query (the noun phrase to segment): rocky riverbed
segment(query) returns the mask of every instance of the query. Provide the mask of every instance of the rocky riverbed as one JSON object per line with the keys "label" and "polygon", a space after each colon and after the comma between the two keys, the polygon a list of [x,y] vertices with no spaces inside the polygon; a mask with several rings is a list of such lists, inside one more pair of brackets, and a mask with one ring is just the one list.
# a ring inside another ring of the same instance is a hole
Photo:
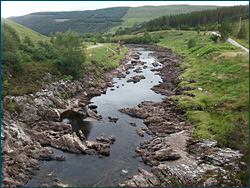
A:
{"label": "rocky riverbed", "polygon": [[[112,145],[116,143],[116,135],[98,135],[94,141],[86,140],[85,135],[79,130],[73,132],[72,125],[61,121],[67,112],[79,114],[88,122],[99,121],[106,117],[97,114],[98,108],[90,102],[90,98],[106,93],[109,86],[111,92],[122,86],[114,86],[114,77],[138,84],[145,79],[145,75],[138,75],[128,78],[127,76],[135,66],[140,65],[145,69],[149,68],[140,58],[140,53],[130,50],[120,66],[104,75],[100,82],[94,83],[95,76],[87,75],[79,81],[67,81],[61,80],[48,85],[44,84],[44,89],[34,95],[15,96],[5,96],[3,105],[8,108],[3,112],[1,131],[1,160],[2,164],[1,173],[1,183],[2,187],[24,186],[32,175],[39,169],[39,161],[44,160],[49,161],[53,160],[64,161],[65,157],[61,155],[55,155],[51,147],[72,153],[86,155],[97,155],[102,158],[109,156]],[[143,45],[143,46],[155,52],[150,55],[157,57],[157,61],[152,62],[152,71],[162,76],[162,82],[152,88],[153,92],[167,96],[159,102],[149,101],[142,101],[137,108],[122,108],[118,111],[137,118],[141,118],[147,127],[137,127],[137,123],[129,122],[135,129],[136,134],[142,137],[146,134],[151,136],[151,140],[145,140],[135,148],[134,157],[140,157],[142,162],[152,167],[151,171],[139,168],[139,173],[119,186],[218,186],[231,184],[241,186],[239,180],[232,179],[233,175],[246,165],[237,161],[241,154],[228,148],[216,148],[216,141],[200,140],[192,140],[191,137],[193,128],[185,121],[184,111],[176,106],[177,102],[170,97],[184,92],[178,86],[178,77],[181,72],[179,65],[183,60],[170,50],[160,47]],[[71,186],[61,183],[61,179],[56,179],[52,185],[44,184],[39,186]],[[119,121],[116,117],[108,116],[109,123],[115,123]],[[132,72],[141,73],[142,69],[138,68]],[[52,76],[48,72],[46,79]],[[67,100],[64,96],[72,96]],[[162,68],[157,68],[160,64]]]}
{"label": "rocky riverbed", "polygon": [[183,115],[185,112],[177,107],[178,101],[171,98],[171,96],[181,94],[183,89],[178,88],[178,77],[181,72],[179,65],[182,60],[170,50],[161,47],[151,46],[149,48],[157,51],[151,55],[158,57],[158,61],[152,63],[153,66],[157,66],[158,62],[162,64],[162,68],[151,71],[158,71],[164,81],[152,88],[155,92],[167,96],[160,102],[148,101],[144,101],[139,104],[137,108],[123,108],[118,110],[133,117],[141,118],[148,128],[147,133],[152,135],[152,139],[142,142],[135,150],[136,156],[141,158],[144,163],[152,167],[150,172],[139,167],[138,174],[119,186],[134,187],[154,187],[158,186],[165,187],[185,186],[196,187],[235,186],[242,186],[240,180],[235,178],[237,173],[246,168],[246,164],[238,161],[242,155],[237,151],[227,148],[216,148],[217,142],[213,140],[192,140],[193,127],[187,123]]}
{"label": "rocky riverbed", "polygon": [[[65,156],[58,156],[53,154],[51,147],[77,154],[96,154],[100,157],[107,157],[110,153],[110,145],[115,142],[115,136],[113,135],[105,139],[103,134],[94,141],[84,141],[84,136],[82,132],[73,132],[71,125],[61,121],[61,117],[66,113],[71,112],[82,115],[88,121],[97,121],[103,118],[97,115],[96,108],[88,102],[93,96],[97,96],[106,93],[108,87],[113,85],[112,81],[113,77],[121,75],[121,72],[126,71],[138,63],[136,59],[133,65],[127,63],[128,61],[133,60],[132,56],[136,56],[138,54],[130,50],[125,59],[122,61],[120,66],[105,74],[99,83],[94,83],[95,77],[91,75],[85,75],[85,77],[77,81],[69,81],[60,80],[47,85],[43,82],[44,89],[34,95],[33,94],[21,96],[6,96],[4,99],[4,105],[6,108],[3,112],[1,131],[1,160],[2,164],[1,173],[1,184],[3,187],[24,186],[32,175],[39,169],[39,160],[56,160],[60,161],[65,160]],[[51,78],[50,73],[47,73],[43,79]],[[62,185],[58,179],[54,185]],[[70,96],[74,96],[66,100],[64,96]]]}

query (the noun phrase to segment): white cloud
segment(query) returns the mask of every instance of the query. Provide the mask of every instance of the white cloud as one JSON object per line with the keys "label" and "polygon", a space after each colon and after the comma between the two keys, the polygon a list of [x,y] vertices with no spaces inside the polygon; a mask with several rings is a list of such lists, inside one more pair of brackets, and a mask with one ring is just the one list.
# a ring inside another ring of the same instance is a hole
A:
{"label": "white cloud", "polygon": [[249,1],[1,1],[1,17],[5,17],[3,18],[14,16],[19,16],[27,14],[34,12],[49,11],[62,11],[85,10],[93,10],[102,8],[122,6],[137,7],[137,6],[152,5],[156,6],[161,5],[179,4],[202,5],[209,5],[230,6],[244,4],[249,4]]}

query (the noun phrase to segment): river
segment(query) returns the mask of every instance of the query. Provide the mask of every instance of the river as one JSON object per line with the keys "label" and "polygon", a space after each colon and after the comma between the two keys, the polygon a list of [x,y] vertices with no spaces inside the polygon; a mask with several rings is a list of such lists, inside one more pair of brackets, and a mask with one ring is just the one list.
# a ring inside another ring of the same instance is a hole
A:
{"label": "river", "polygon": [[[72,124],[73,130],[74,131],[81,129],[87,140],[95,141],[96,137],[100,136],[104,132],[106,139],[112,135],[116,135],[116,140],[110,149],[110,156],[105,158],[100,158],[96,155],[92,155],[74,154],[54,149],[53,150],[56,155],[61,154],[66,157],[66,161],[45,161],[41,162],[39,171],[36,174],[26,185],[26,187],[36,187],[42,184],[51,184],[57,177],[62,183],[67,184],[72,187],[102,187],[100,186],[111,187],[118,186],[119,183],[122,183],[137,173],[139,167],[149,170],[148,166],[141,162],[139,158],[134,157],[135,154],[134,149],[144,140],[149,140],[152,136],[145,134],[144,138],[136,134],[135,130],[144,125],[143,120],[131,117],[118,111],[119,108],[135,107],[144,100],[159,101],[164,97],[162,95],[154,93],[150,88],[162,81],[159,75],[154,74],[149,68],[154,68],[151,63],[155,61],[155,58],[149,54],[153,52],[143,48],[129,47],[141,53],[140,58],[141,61],[146,62],[147,68],[143,69],[143,65],[135,66],[125,78],[113,78],[114,85],[113,90],[109,87],[106,93],[100,96],[92,98],[91,101],[98,106],[97,110],[99,115],[103,117],[101,121],[97,122],[85,122],[82,117],[70,116],[64,118],[63,121]],[[146,78],[135,84],[132,82],[127,82],[127,79],[136,75],[144,75]],[[118,119],[117,123],[109,122],[108,116],[119,118]],[[142,67],[142,73],[135,73],[133,70],[137,69],[138,67]],[[136,127],[130,125],[129,122],[137,123]],[[160,64],[157,68],[161,66]]]}

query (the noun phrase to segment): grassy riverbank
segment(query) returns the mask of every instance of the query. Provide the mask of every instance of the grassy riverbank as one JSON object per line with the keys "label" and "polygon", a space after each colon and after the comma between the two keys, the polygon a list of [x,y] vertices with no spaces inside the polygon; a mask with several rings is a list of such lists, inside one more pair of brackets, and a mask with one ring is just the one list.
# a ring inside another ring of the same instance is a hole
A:
{"label": "grassy riverbank", "polygon": [[[154,34],[163,37],[158,45],[170,48],[184,58],[181,68],[183,69],[183,73],[179,77],[183,79],[179,86],[183,87],[188,86],[195,89],[185,92],[190,95],[181,95],[176,97],[179,101],[179,106],[186,109],[186,118],[195,128],[193,135],[194,138],[199,138],[214,139],[218,141],[218,145],[222,147],[229,147],[240,151],[245,154],[241,160],[249,164],[249,54],[236,47],[229,43],[214,43],[210,40],[210,36],[202,33],[199,35],[195,32],[183,32],[178,31],[174,32],[167,32]],[[241,179],[244,185],[248,185],[249,179],[249,173],[247,168],[239,173],[237,178]],[[189,48],[187,43],[192,39],[195,41],[193,47]],[[196,109],[204,109],[202,110],[194,110]]]}
{"label": "grassy riverbank", "polygon": [[[180,84],[181,87],[188,86],[195,89],[185,92],[191,95],[182,95],[175,97],[179,99],[179,106],[183,108],[187,109],[186,116],[193,126],[196,128],[193,135],[195,137],[202,138],[215,139],[219,141],[219,145],[237,149],[248,148],[249,100],[249,56],[239,48],[227,43],[214,43],[210,40],[210,36],[202,33],[199,35],[195,32],[166,32],[157,34],[165,37],[157,44],[159,45],[170,48],[184,58],[184,62],[180,65],[184,72],[179,77],[184,79]],[[193,47],[189,48],[187,43],[192,39],[195,41]],[[205,110],[193,110],[195,107],[201,107]],[[193,84],[190,80],[196,80]]]}
{"label": "grassy riverbank", "polygon": [[[179,106],[186,109],[186,116],[188,120],[195,128],[193,137],[198,138],[214,139],[218,140],[220,146],[225,146],[237,149],[248,149],[249,125],[249,59],[248,54],[243,51],[239,48],[229,43],[215,43],[211,40],[209,34],[202,32],[198,35],[196,31],[159,31],[150,33],[151,36],[159,38],[160,42],[156,44],[171,49],[184,59],[181,65],[184,73],[179,76],[183,79],[179,86],[182,87],[188,86],[194,89],[186,92],[190,95],[181,95],[176,97],[179,101]],[[134,37],[131,35],[123,35],[120,40]],[[195,82],[190,82],[190,80],[195,80]],[[141,33],[136,36],[142,36]],[[203,110],[194,110],[198,108]],[[192,43],[189,42],[192,38]]]}
{"label": "grassy riverbank", "polygon": [[[22,70],[17,73],[9,67],[1,64],[1,73],[2,87],[1,100],[7,95],[12,95],[16,96],[21,95],[34,93],[38,91],[43,88],[41,82],[47,83],[67,77],[67,75],[62,75],[58,69],[50,63],[46,62],[28,62],[23,64]],[[120,62],[125,56],[127,52],[127,48],[121,48],[119,44],[111,44],[109,43],[97,48],[85,50],[86,59],[85,63],[85,69],[83,74],[88,73],[95,75],[98,78],[100,78],[102,73],[118,66]],[[47,78],[44,76],[48,73],[52,74],[52,78]]]}

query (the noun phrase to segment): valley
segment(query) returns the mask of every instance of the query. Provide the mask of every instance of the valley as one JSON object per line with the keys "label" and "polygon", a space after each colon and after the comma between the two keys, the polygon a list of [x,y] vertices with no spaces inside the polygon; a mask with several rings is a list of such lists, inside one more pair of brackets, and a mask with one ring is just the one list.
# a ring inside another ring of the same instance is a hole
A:
{"label": "valley", "polygon": [[[69,22],[66,12],[42,12],[14,18],[15,23],[7,19],[1,19],[2,34],[1,39],[2,44],[1,77],[1,186],[6,187],[179,187],[232,187],[236,186],[245,187],[249,185],[249,53],[227,41],[229,37],[248,48],[249,37],[244,28],[248,23],[248,19],[241,20],[241,33],[234,26],[238,24],[237,10],[245,7],[235,7],[235,17],[227,17],[219,24],[215,22],[185,29],[176,28],[162,29],[167,25],[162,25],[151,30],[149,23],[156,24],[160,16],[169,15],[173,11],[179,15],[170,19],[179,19],[199,15],[199,12],[188,14],[194,11],[215,11],[216,6],[167,5],[167,6],[122,7],[87,11],[74,11],[71,15],[75,22]],[[72,27],[67,25],[59,32],[50,35],[51,31],[38,29],[56,18],[58,24],[72,23]],[[79,20],[80,14],[83,22],[89,21],[84,32],[73,27]],[[130,27],[129,34],[114,34],[119,27]],[[217,39],[212,32],[221,33]],[[34,31],[25,27],[27,22]],[[105,27],[96,25],[92,23],[102,23]],[[51,17],[45,23],[42,18]],[[218,30],[208,30],[216,26]],[[169,14],[164,14],[168,7]],[[145,16],[140,12],[148,12]],[[151,20],[143,25],[139,24]],[[135,23],[141,26],[134,27]],[[223,8],[217,11],[227,10]]]}

